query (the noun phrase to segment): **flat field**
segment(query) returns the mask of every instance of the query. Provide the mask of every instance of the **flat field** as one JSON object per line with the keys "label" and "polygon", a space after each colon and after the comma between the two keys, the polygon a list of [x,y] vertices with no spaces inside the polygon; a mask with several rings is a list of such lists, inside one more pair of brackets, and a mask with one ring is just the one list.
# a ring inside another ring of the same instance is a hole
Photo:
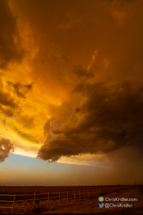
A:
{"label": "flat field", "polygon": [[60,192],[69,191],[74,191],[82,190],[80,191],[87,190],[101,189],[101,193],[105,193],[114,192],[120,190],[132,188],[137,187],[135,186],[55,186],[36,186],[0,186],[0,194],[13,194],[18,193],[16,194],[29,193],[40,193],[53,192],[57,192],[62,191]]}
{"label": "flat field", "polygon": [[[91,214],[114,214],[143,214],[143,186],[85,186],[51,187],[30,187],[26,186],[22,187],[8,187],[4,186],[0,188],[0,194],[2,195],[7,194],[11,194],[6,196],[0,196],[0,201],[5,201],[7,200],[12,202],[0,202],[0,206],[11,207],[13,204],[14,194],[16,194],[16,200],[14,206],[13,214]],[[106,197],[113,198],[125,198],[130,200],[128,201],[112,201],[104,202],[104,206],[101,208],[99,208],[99,203],[98,199],[99,195],[104,197],[104,200]],[[11,214],[11,208],[0,208],[0,214]],[[112,207],[108,208],[105,207],[105,203],[113,203]],[[131,198],[136,200],[131,202]],[[100,194],[96,190],[100,190]],[[27,194],[23,197],[22,194]],[[115,204],[118,205],[115,208]],[[35,192],[35,197],[33,196]],[[49,192],[49,197],[47,196]]]}

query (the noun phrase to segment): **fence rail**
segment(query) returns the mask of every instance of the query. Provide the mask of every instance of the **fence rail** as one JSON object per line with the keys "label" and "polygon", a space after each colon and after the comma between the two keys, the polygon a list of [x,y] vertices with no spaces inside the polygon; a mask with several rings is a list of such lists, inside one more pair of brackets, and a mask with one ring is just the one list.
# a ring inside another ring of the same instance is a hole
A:
{"label": "fence rail", "polygon": [[[45,204],[50,205],[51,201],[52,201],[53,204],[53,201],[57,200],[59,205],[60,205],[62,200],[66,201],[65,202],[65,204],[69,204],[70,201],[82,200],[100,195],[101,191],[101,189],[98,189],[94,190],[88,190],[70,191],[66,191],[60,192],[62,191],[56,192],[41,193],[25,194],[15,194],[11,195],[7,194],[0,194],[0,196],[4,196],[9,197],[14,196],[14,198],[12,201],[6,200],[0,200],[0,203],[12,202],[12,206],[11,207],[7,206],[0,206],[0,210],[2,208],[6,208],[11,209],[11,214],[13,214],[14,208],[27,207],[35,206],[36,205]],[[33,198],[29,199],[15,199],[20,196],[33,196]],[[16,203],[26,202],[28,201],[28,202],[32,202],[32,204],[26,205],[19,205]],[[41,194],[42,198],[35,198],[39,196],[40,196]],[[46,195],[46,196],[44,199],[43,196]],[[42,200],[40,203],[39,200]],[[45,200],[47,201],[42,201]],[[38,204],[37,202],[38,200]]]}

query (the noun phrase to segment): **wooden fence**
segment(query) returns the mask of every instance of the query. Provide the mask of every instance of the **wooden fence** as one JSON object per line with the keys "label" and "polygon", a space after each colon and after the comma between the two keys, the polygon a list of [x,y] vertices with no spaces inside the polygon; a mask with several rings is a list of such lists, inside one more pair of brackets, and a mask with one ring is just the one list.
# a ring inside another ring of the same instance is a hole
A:
{"label": "wooden fence", "polygon": [[[14,197],[13,200],[9,201],[10,200],[0,200],[0,203],[4,203],[8,202],[12,204],[11,207],[1,206],[0,205],[0,209],[2,208],[6,208],[11,209],[11,214],[13,214],[14,208],[25,207],[36,206],[34,205],[45,204],[50,205],[50,203],[55,203],[53,202],[58,201],[58,205],[62,204],[62,200],[67,204],[71,201],[81,200],[85,200],[87,198],[92,198],[96,196],[99,196],[101,192],[101,189],[97,189],[95,190],[84,190],[74,191],[70,191],[60,192],[62,191],[56,192],[41,193],[27,194],[0,194],[0,198],[1,196],[5,197],[9,197],[13,196]],[[25,196],[33,196],[33,199],[32,197],[29,199],[19,199],[19,197],[23,197]],[[31,202],[31,204],[25,205],[18,205],[22,202]],[[38,196],[45,196],[45,198],[38,198]],[[40,199],[40,203],[39,201]]]}

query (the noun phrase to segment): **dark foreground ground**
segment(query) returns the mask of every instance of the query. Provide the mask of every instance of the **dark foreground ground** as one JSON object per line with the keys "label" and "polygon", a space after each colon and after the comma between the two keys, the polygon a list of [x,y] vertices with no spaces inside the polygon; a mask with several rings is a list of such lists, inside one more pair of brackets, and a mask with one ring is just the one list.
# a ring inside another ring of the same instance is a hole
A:
{"label": "dark foreground ground", "polygon": [[[124,209],[120,211],[113,212],[109,211],[111,212],[105,212],[89,213],[74,213],[74,215],[142,215],[143,213],[143,207],[141,208],[136,208],[128,209]],[[50,213],[52,214],[48,213],[46,214],[51,215],[73,215],[73,213]],[[31,215],[37,215],[34,213],[30,213],[32,214],[28,214]],[[16,215],[18,214],[13,214]],[[27,213],[26,215],[28,215]]]}
{"label": "dark foreground ground", "polygon": [[[13,214],[18,215],[16,214],[31,215],[41,214],[44,215],[73,215],[71,214],[78,215],[82,215],[86,214],[92,215],[90,214],[105,215],[111,215],[115,214],[120,215],[120,214],[127,215],[136,215],[141,214],[143,215],[143,186],[136,186],[125,187],[114,187],[112,186],[110,190],[110,187],[102,187],[102,194],[101,194],[104,198],[107,197],[111,198],[115,197],[136,198],[138,200],[134,202],[127,202],[131,204],[132,204],[132,208],[107,208],[103,207],[102,209],[98,207],[98,196],[85,199],[78,200],[74,203],[71,199],[68,204],[66,204],[66,200],[63,201],[63,204],[58,205],[55,200],[54,204],[50,205],[38,205],[30,207],[21,208],[18,212],[15,208]],[[10,210],[6,210],[4,211],[0,211],[0,215],[10,214]],[[63,189],[66,191],[67,187]],[[57,189],[53,187],[54,191]],[[85,187],[81,188],[85,190]],[[40,191],[40,188],[37,190]]]}
{"label": "dark foreground ground", "polygon": [[29,193],[42,193],[53,192],[57,192],[62,191],[60,192],[69,191],[86,190],[101,189],[101,193],[107,193],[114,192],[120,190],[132,188],[137,187],[134,185],[129,186],[125,185],[126,186],[58,186],[54,187],[50,186],[51,187],[45,186],[11,186],[0,186],[0,194],[13,194],[18,193],[16,194]]}

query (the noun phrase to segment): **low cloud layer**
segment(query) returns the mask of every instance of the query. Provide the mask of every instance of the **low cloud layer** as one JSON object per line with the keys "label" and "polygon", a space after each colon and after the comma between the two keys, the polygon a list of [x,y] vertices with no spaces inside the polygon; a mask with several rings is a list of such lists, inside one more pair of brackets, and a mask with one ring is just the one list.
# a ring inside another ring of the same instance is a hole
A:
{"label": "low cloud layer", "polygon": [[9,154],[13,152],[14,152],[14,150],[15,146],[11,143],[9,139],[2,138],[1,140],[0,138],[0,162],[2,162],[6,159],[5,158],[9,157]]}
{"label": "low cloud layer", "polygon": [[[143,135],[142,133],[143,125],[141,116],[143,115],[143,85],[139,85],[134,83],[126,82],[121,84],[108,86],[108,85],[104,83],[92,84],[80,84],[75,87],[74,93],[82,94],[85,98],[85,102],[80,106],[75,108],[72,117],[70,117],[64,125],[56,126],[56,122],[58,125],[58,118],[51,120],[51,128],[47,124],[44,128],[49,130],[50,128],[50,132],[44,144],[41,148],[38,153],[38,157],[45,160],[54,161],[58,160],[62,156],[67,156],[90,153],[92,154],[101,152],[106,153],[116,150],[124,146],[132,146],[137,149],[143,152]],[[64,115],[64,110],[62,110],[60,114]]]}

